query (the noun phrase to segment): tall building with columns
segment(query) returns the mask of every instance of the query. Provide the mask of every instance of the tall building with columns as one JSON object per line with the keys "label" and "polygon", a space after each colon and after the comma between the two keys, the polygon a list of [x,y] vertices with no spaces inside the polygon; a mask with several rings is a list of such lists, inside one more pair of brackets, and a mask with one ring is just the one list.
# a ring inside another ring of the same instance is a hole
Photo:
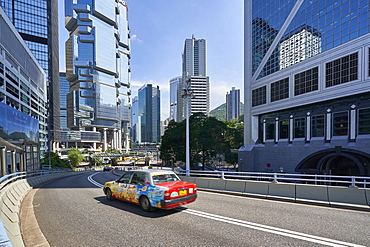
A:
{"label": "tall building with columns", "polygon": [[126,2],[122,0],[65,0],[65,26],[69,33],[69,37],[66,43],[66,78],[70,84],[70,91],[67,95],[67,124],[69,129],[79,135],[76,139],[77,146],[103,150],[112,149],[117,150],[128,149],[129,142],[130,104],[130,70],[129,66],[130,54],[130,37],[127,14],[128,8]]}
{"label": "tall building with columns", "polygon": [[244,123],[245,127],[244,144],[239,150],[238,166],[240,171],[262,171],[295,173],[370,176],[370,5],[369,1],[347,0],[340,1],[300,0],[289,1],[261,0],[244,0],[244,25],[245,30],[244,45]]}

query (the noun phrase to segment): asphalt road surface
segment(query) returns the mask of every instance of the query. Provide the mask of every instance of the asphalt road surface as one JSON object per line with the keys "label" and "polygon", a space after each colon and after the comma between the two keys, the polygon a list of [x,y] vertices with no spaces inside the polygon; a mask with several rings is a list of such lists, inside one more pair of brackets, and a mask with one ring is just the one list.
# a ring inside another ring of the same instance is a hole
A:
{"label": "asphalt road surface", "polygon": [[198,191],[198,198],[195,202],[178,209],[166,211],[162,210],[157,210],[153,212],[144,212],[139,206],[117,200],[111,201],[107,200],[101,187],[105,182],[118,178],[110,172],[95,172],[64,178],[47,183],[37,190],[33,199],[33,206],[35,215],[40,228],[50,246],[100,246],[235,246],[370,246],[370,211],[367,212],[299,204]]}

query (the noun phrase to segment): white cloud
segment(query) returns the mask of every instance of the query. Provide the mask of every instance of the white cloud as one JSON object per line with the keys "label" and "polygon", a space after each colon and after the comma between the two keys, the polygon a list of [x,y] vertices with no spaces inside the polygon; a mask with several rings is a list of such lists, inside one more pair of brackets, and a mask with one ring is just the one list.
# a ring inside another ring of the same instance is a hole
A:
{"label": "white cloud", "polygon": [[138,38],[136,34],[135,34],[131,36],[130,39],[130,40],[134,42],[143,43],[144,41]]}

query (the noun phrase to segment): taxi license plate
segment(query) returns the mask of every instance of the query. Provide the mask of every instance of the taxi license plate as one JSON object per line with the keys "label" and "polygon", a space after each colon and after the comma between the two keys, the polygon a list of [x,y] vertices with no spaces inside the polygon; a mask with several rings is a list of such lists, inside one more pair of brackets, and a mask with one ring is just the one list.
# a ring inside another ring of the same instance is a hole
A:
{"label": "taxi license plate", "polygon": [[179,193],[180,196],[186,195],[187,194],[187,190],[180,190]]}

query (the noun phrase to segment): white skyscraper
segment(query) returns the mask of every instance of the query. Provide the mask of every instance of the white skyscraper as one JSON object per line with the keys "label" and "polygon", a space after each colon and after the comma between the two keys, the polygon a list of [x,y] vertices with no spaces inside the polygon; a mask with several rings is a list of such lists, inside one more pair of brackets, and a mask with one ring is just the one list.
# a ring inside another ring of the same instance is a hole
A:
{"label": "white skyscraper", "polygon": [[190,114],[201,112],[205,114],[209,115],[210,105],[210,91],[209,78],[206,74],[206,40],[202,39],[196,40],[193,34],[192,39],[186,39],[185,42],[184,51],[182,57],[182,78],[180,86],[178,92],[178,105],[177,103],[178,121],[184,120],[185,116],[185,104],[184,99],[182,96],[183,89],[185,88],[187,83],[190,84],[190,89],[192,90],[191,105],[189,109]]}

